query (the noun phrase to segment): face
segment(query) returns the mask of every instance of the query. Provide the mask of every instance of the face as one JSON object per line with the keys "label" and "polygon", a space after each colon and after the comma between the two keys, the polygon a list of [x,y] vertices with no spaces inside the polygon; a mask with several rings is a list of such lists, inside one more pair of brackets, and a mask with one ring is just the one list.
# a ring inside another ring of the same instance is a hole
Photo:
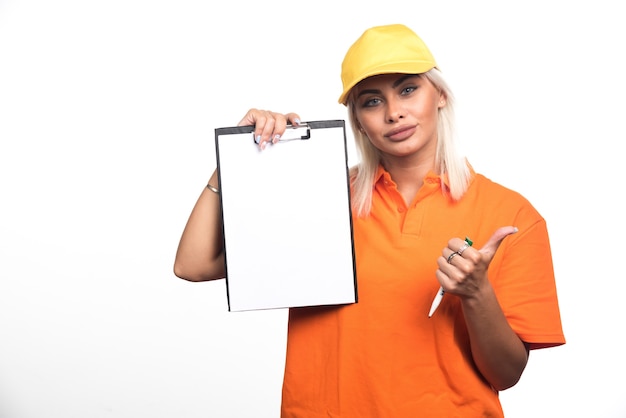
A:
{"label": "face", "polygon": [[437,143],[437,131],[438,109],[445,106],[445,98],[427,78],[418,75],[396,74],[386,74],[367,78],[354,87],[354,111],[360,127],[375,147],[381,151],[384,160],[390,163],[394,161],[434,161]]}

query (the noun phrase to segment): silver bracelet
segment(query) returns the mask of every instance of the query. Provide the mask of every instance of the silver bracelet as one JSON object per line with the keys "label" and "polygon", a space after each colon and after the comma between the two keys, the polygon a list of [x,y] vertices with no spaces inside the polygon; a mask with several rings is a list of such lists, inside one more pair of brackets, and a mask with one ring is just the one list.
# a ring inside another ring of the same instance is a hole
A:
{"label": "silver bracelet", "polygon": [[213,185],[207,184],[206,188],[217,194],[219,194],[219,190],[215,187],[211,186]]}

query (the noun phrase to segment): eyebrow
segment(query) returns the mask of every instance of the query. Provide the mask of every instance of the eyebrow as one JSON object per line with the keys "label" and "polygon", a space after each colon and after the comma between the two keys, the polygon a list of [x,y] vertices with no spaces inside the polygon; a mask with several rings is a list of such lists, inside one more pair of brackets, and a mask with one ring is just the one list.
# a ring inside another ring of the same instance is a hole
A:
{"label": "eyebrow", "polygon": [[[393,89],[397,87],[407,80],[407,79],[421,76],[418,74],[407,74],[397,79],[392,85]],[[379,94],[381,90],[373,89],[366,89],[358,93],[357,98],[363,95],[368,94]]]}
{"label": "eyebrow", "polygon": [[410,78],[417,77],[419,77],[419,74],[408,74],[402,77],[397,80],[392,85],[393,88],[397,87],[405,81]]}

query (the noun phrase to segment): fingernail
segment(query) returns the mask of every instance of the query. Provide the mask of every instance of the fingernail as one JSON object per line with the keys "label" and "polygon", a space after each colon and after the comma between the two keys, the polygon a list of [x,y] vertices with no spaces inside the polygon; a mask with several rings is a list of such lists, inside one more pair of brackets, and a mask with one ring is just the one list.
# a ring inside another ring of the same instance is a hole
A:
{"label": "fingernail", "polygon": [[280,139],[280,135],[276,134],[278,135],[275,135],[272,142],[275,143],[277,143]]}
{"label": "fingernail", "polygon": [[302,122],[299,120],[301,119],[297,118],[295,120],[294,118],[294,123],[298,125]]}
{"label": "fingernail", "polygon": [[259,144],[261,140],[261,135],[257,135],[255,138],[255,143]]}

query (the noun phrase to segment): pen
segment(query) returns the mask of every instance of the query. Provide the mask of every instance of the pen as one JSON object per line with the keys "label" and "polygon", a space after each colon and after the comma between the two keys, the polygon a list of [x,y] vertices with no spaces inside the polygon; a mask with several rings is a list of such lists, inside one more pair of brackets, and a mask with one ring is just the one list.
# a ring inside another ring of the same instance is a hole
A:
{"label": "pen", "polygon": [[443,298],[443,296],[445,292],[443,288],[444,287],[440,287],[432,303],[429,314],[428,313],[429,318],[431,317],[441,302]]}
{"label": "pen", "polygon": [[[435,311],[440,304],[443,298],[445,292],[443,288],[443,287],[440,286],[439,290],[436,295],[432,303],[429,314],[428,315],[429,319],[433,315]],[[466,236],[465,241],[468,246],[472,246],[473,242],[467,237]],[[455,253],[461,255],[459,254],[461,253],[457,252]]]}

